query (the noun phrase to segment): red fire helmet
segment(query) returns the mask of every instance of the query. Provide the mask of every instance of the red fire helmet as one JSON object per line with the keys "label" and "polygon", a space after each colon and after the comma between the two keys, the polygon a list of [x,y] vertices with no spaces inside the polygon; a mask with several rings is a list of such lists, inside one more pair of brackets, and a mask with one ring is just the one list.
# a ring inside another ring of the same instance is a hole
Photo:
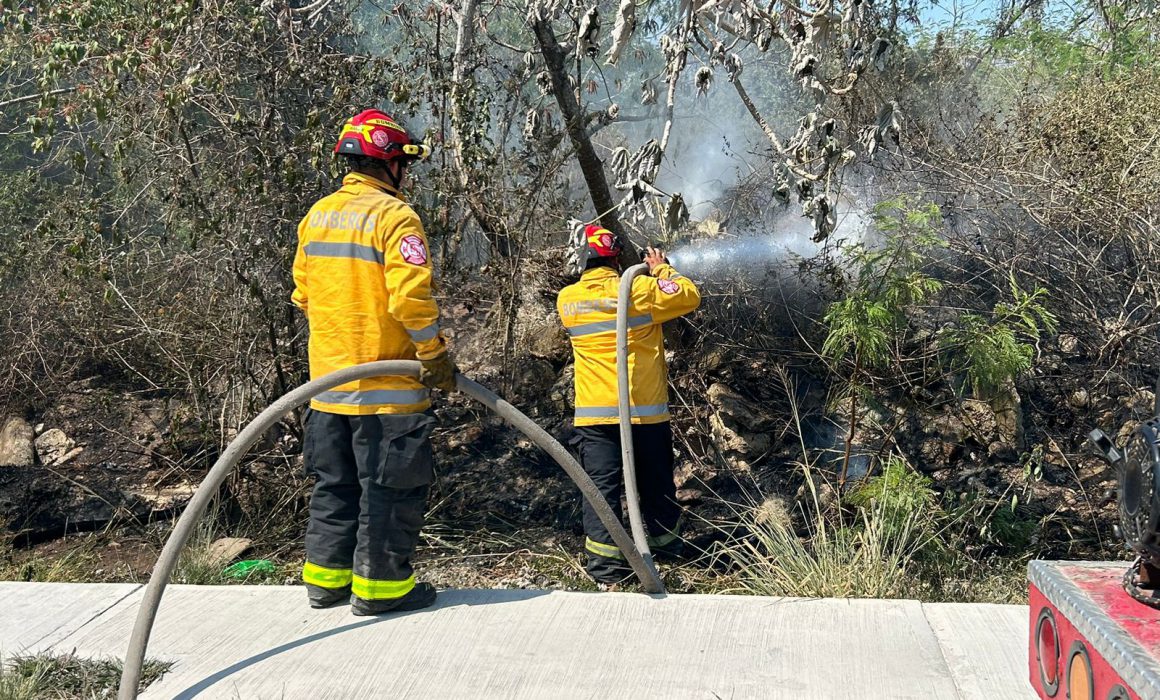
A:
{"label": "red fire helmet", "polygon": [[598,225],[593,224],[585,227],[585,235],[590,257],[614,257],[621,252],[622,246],[618,238],[613,232]]}
{"label": "red fire helmet", "polygon": [[341,155],[362,156],[388,161],[402,159],[407,163],[417,160],[425,160],[430,154],[431,148],[413,137],[390,116],[378,110],[363,110],[345,123],[334,152]]}

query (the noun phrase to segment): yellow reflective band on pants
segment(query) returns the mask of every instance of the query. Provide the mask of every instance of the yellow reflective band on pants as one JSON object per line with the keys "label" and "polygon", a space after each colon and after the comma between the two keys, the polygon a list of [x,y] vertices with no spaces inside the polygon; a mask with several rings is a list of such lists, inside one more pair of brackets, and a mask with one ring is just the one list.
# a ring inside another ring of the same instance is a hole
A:
{"label": "yellow reflective band on pants", "polygon": [[647,541],[651,548],[652,547],[663,547],[671,544],[679,539],[679,535],[675,532],[668,532],[656,537],[648,536]]}
{"label": "yellow reflective band on pants", "polygon": [[308,562],[304,566],[302,576],[304,583],[325,588],[342,588],[352,584],[352,569],[342,569],[328,568]]}
{"label": "yellow reflective band on pants", "polygon": [[622,559],[624,558],[619,549],[614,545],[601,543],[586,537],[585,547],[588,552],[607,558]]}
{"label": "yellow reflective band on pants", "polygon": [[684,515],[682,514],[673,528],[657,536],[648,535],[647,541],[650,547],[664,547],[673,543],[681,539],[679,533],[682,531],[684,522]]}
{"label": "yellow reflective band on pants", "polygon": [[368,579],[354,574],[352,582],[352,593],[356,596],[365,600],[383,600],[403,597],[415,587],[415,580],[413,576],[401,581],[379,580]]}

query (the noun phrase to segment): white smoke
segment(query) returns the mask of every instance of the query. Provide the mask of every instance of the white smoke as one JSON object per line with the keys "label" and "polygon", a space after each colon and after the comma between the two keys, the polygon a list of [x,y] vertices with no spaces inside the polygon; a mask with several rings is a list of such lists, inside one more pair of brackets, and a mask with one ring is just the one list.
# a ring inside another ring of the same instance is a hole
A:
{"label": "white smoke", "polygon": [[744,154],[760,146],[755,133],[751,133],[746,124],[731,119],[712,122],[700,115],[678,121],[669,150],[663,163],[657,185],[663,191],[680,193],[684,198],[693,221],[704,219],[720,208],[725,194],[738,184],[746,171],[751,169]]}
{"label": "white smoke", "polygon": [[[812,241],[813,227],[809,221],[791,207],[772,219],[767,229],[745,231],[739,234],[699,240],[668,253],[669,259],[678,270],[700,278],[724,277],[746,269],[759,269],[797,259],[809,258],[821,252],[821,244]],[[870,227],[870,218],[865,208],[854,202],[848,202],[839,215],[838,225],[831,237],[852,242],[865,240]]]}

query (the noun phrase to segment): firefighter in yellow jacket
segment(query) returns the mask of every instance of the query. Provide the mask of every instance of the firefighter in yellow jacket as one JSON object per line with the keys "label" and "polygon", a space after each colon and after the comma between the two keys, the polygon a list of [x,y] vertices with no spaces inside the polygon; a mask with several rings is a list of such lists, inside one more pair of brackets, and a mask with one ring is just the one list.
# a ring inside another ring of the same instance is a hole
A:
{"label": "firefighter in yellow jacket", "polygon": [[[615,331],[619,283],[621,244],[615,234],[594,224],[578,230],[573,255],[573,269],[581,275],[579,281],[564,288],[559,294],[556,307],[572,343],[575,363],[575,433],[581,464],[603,494],[612,510],[620,517],[623,482],[619,424]],[[680,552],[679,523],[681,510],[675,500],[672,445],[662,324],[697,309],[701,298],[693,282],[678,273],[657,249],[649,248],[645,259],[651,274],[634,279],[628,317],[629,363],[632,429],[641,511],[649,532],[650,548],[660,556]],[[620,581],[630,573],[624,558],[587,501],[583,513],[586,536],[587,572],[597,581],[607,583]]]}
{"label": "firefighter in yellow jacket", "polygon": [[303,450],[306,471],[316,479],[311,501],[303,576],[311,607],[326,607],[349,600],[356,616],[422,608],[433,604],[437,593],[429,583],[415,583],[411,560],[418,539],[433,471],[429,388],[453,390],[455,370],[438,324],[439,311],[431,292],[432,270],[426,237],[418,217],[401,194],[408,166],[431,152],[387,114],[368,109],[346,122],[334,151],[347,159],[350,170],[338,191],[318,201],[300,223],[293,272],[295,287],[291,301],[305,312],[308,321],[310,373],[313,379],[352,365],[381,360],[421,360],[423,369],[419,380],[399,376],[371,378],[342,385],[316,396],[306,413]]}

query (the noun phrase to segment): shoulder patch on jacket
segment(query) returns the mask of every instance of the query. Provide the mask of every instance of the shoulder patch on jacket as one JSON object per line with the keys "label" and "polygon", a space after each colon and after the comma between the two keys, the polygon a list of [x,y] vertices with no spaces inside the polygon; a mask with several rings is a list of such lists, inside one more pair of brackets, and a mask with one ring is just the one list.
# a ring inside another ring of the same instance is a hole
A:
{"label": "shoulder patch on jacket", "polygon": [[411,234],[403,237],[399,245],[400,252],[404,260],[409,263],[415,265],[426,265],[428,258],[427,250],[424,242],[420,236]]}
{"label": "shoulder patch on jacket", "polygon": [[657,282],[660,289],[667,294],[676,294],[680,289],[680,287],[677,283],[667,279],[658,279]]}

